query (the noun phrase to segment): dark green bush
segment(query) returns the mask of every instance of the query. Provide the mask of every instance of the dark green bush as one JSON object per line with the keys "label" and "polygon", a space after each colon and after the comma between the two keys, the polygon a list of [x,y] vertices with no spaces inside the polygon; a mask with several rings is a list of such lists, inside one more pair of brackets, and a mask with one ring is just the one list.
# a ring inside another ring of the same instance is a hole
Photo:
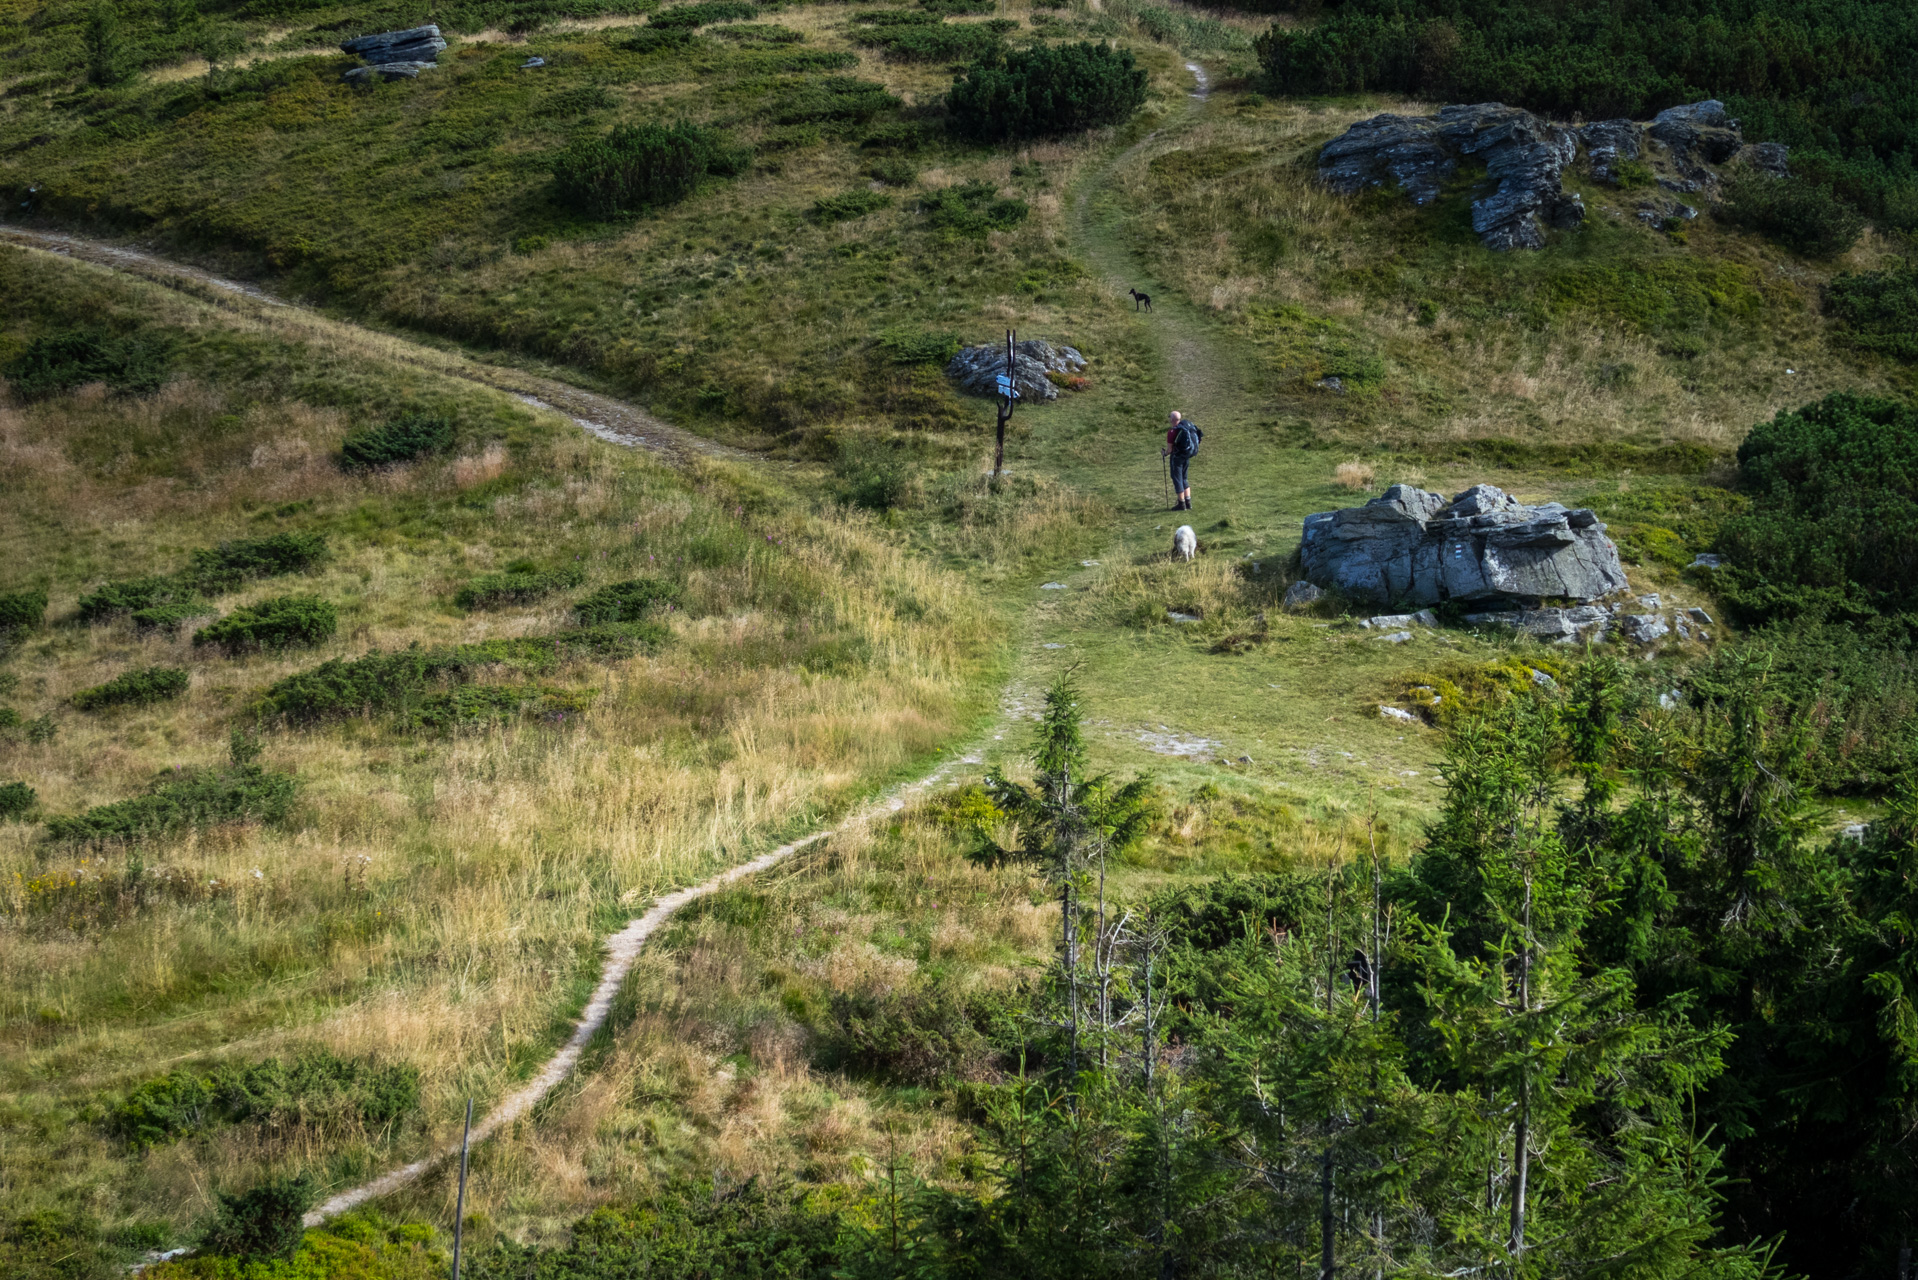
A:
{"label": "dark green bush", "polygon": [[1918,267],[1909,262],[1888,270],[1838,275],[1826,290],[1827,310],[1840,322],[1844,339],[1855,347],[1907,363],[1918,363]]}
{"label": "dark green bush", "polygon": [[534,113],[544,117],[577,118],[597,111],[610,109],[616,105],[615,100],[603,85],[587,84],[558,91],[543,98]]}
{"label": "dark green bush", "polygon": [[680,4],[657,11],[649,18],[648,25],[655,28],[693,28],[719,22],[747,20],[758,15],[759,5],[743,0],[701,0],[697,3]]}
{"label": "dark green bush", "polygon": [[628,621],[601,623],[559,634],[556,639],[560,646],[569,656],[606,660],[629,657],[637,653],[654,651],[671,640],[671,630],[662,623],[650,621]]}
{"label": "dark green bush", "polygon": [[695,41],[696,31],[693,27],[649,26],[638,28],[624,43],[624,47],[632,52],[647,53],[678,50],[690,47]]}
{"label": "dark green bush", "polygon": [[920,0],[921,7],[931,13],[950,16],[991,14],[997,10],[996,0]]}
{"label": "dark green bush", "polygon": [[298,1246],[304,1231],[302,1218],[318,1197],[318,1188],[308,1174],[293,1177],[271,1177],[254,1188],[239,1194],[219,1193],[215,1217],[201,1235],[200,1249],[209,1254],[255,1260],[290,1257]]}
{"label": "dark green bush", "polygon": [[885,194],[859,189],[816,200],[810,212],[811,217],[824,225],[858,218],[892,204],[892,198]]}
{"label": "dark green bush", "polygon": [[1722,200],[1714,213],[1719,219],[1761,234],[1803,255],[1827,259],[1849,250],[1862,232],[1866,221],[1858,210],[1825,186],[1803,177],[1779,178],[1747,168],[1733,173],[1722,183]]}
{"label": "dark green bush", "polygon": [[297,781],[291,775],[268,771],[255,764],[222,767],[174,769],[158,775],[144,795],[90,809],[79,815],[48,818],[47,833],[56,840],[86,843],[129,842],[158,837],[189,827],[246,821],[272,823],[283,821],[290,812],[297,792]]}
{"label": "dark green bush", "polygon": [[173,578],[160,575],[151,575],[146,577],[108,582],[78,600],[78,612],[82,620],[91,623],[106,621],[118,614],[176,601],[183,595],[191,593]]}
{"label": "dark green bush", "polygon": [[452,447],[455,437],[455,423],[449,415],[424,412],[408,412],[379,425],[353,432],[343,440],[341,450],[342,465],[349,469],[366,469],[395,464],[445,452]]}
{"label": "dark green bush", "polygon": [[217,1116],[214,1087],[208,1078],[187,1070],[177,1070],[137,1085],[120,1103],[110,1109],[105,1123],[107,1130],[137,1149],[149,1148],[202,1132]]}
{"label": "dark green bush", "polygon": [[[934,21],[893,22],[875,23],[870,20],[873,15],[861,15],[862,25],[852,33],[856,43],[881,50],[890,61],[920,63],[952,63],[973,62],[996,56],[1004,48],[1001,33],[984,24],[952,24],[939,21],[932,14],[922,16]],[[905,15],[916,19],[923,15]]]}
{"label": "dark green bush", "polygon": [[988,1078],[995,1064],[996,1053],[984,1029],[989,1027],[997,1009],[991,1000],[965,996],[927,984],[905,992],[880,996],[835,994],[830,1005],[828,1042],[823,1055],[832,1066],[909,1085],[928,1086]]}
{"label": "dark green bush", "polygon": [[670,608],[679,604],[682,593],[677,584],[648,578],[641,578],[603,587],[579,601],[575,608],[578,619],[582,624],[640,621],[656,608]]}
{"label": "dark green bush", "polygon": [[37,798],[36,790],[29,784],[19,781],[0,782],[0,820],[22,819],[33,812]]}
{"label": "dark green bush", "polygon": [[789,125],[812,123],[827,124],[865,123],[877,115],[899,108],[903,103],[879,84],[853,77],[827,76],[800,81],[773,98],[760,114],[772,124]]}
{"label": "dark green bush", "polygon": [[190,676],[185,669],[156,666],[129,670],[103,684],[74,694],[72,701],[81,710],[92,710],[121,705],[144,705],[179,697],[187,690]]}
{"label": "dark green bush", "polygon": [[555,570],[519,569],[510,566],[505,572],[477,576],[454,595],[454,604],[463,609],[476,610],[528,603],[560,591],[577,587],[584,582],[584,573],[578,566],[568,565]]}
{"label": "dark green bush", "polygon": [[1730,562],[1716,577],[1720,596],[1742,622],[1754,623],[1796,617],[1842,619],[1914,612],[1912,565],[1918,564],[1918,409],[1904,402],[1838,393],[1795,412],[1783,412],[1753,430],[1739,449],[1740,484],[1751,500],[1746,511],[1723,522],[1717,546]]}
{"label": "dark green bush", "polygon": [[592,694],[529,686],[467,685],[424,696],[402,717],[405,727],[446,732],[507,721],[523,714],[558,722],[578,717],[589,708]]}
{"label": "dark green bush", "polygon": [[253,649],[274,649],[322,643],[337,632],[337,613],[332,603],[317,596],[303,595],[273,598],[240,608],[195,633],[194,644],[218,645],[230,654]]}
{"label": "dark green bush", "polygon": [[226,591],[252,580],[303,571],[325,562],[330,554],[324,536],[316,534],[283,533],[260,539],[244,539],[225,542],[215,548],[195,550],[191,553],[188,566],[176,580],[202,591]]}
{"label": "dark green bush", "polygon": [[157,335],[117,335],[97,326],[79,326],[46,333],[33,340],[22,353],[0,370],[17,396],[28,400],[39,399],[89,383],[103,382],[116,391],[129,394],[144,394],[155,390],[165,381],[171,357],[171,344]]}
{"label": "dark green bush", "polygon": [[749,46],[779,46],[800,43],[806,38],[803,32],[777,24],[744,23],[724,26],[715,29],[711,34],[722,39]]}
{"label": "dark green bush", "polygon": [[1022,200],[998,198],[990,185],[980,182],[973,182],[930,192],[920,200],[920,208],[930,227],[950,235],[983,238],[989,231],[1010,229],[1026,218],[1030,210]]}
{"label": "dark green bush", "polygon": [[37,626],[43,621],[49,597],[44,589],[0,593],[0,633]]}
{"label": "dark green bush", "polygon": [[953,85],[948,97],[951,129],[960,136],[986,142],[1067,134],[1125,122],[1143,105],[1148,77],[1129,50],[1115,50],[1101,44],[1082,43],[1012,51],[1001,60],[983,61],[969,68]]}
{"label": "dark green bush", "polygon": [[160,604],[134,610],[130,617],[138,630],[155,630],[173,633],[192,620],[212,614],[217,611],[209,604],[199,599],[174,603]]}
{"label": "dark green bush", "polygon": [[521,671],[545,671],[557,663],[559,646],[553,639],[537,637],[431,649],[416,647],[393,653],[375,651],[355,660],[331,659],[314,668],[282,679],[267,688],[255,708],[260,716],[304,727],[360,715],[384,714],[405,717],[418,703],[443,684],[468,681],[488,667],[502,666]]}
{"label": "dark green bush", "polygon": [[870,166],[867,171],[867,176],[892,186],[911,186],[918,180],[918,167],[905,159],[893,158],[879,161]]}
{"label": "dark green bush", "polygon": [[751,154],[728,145],[722,135],[684,122],[668,126],[649,124],[617,127],[608,135],[577,139],[554,159],[555,197],[562,205],[594,218],[610,218],[681,200],[692,193],[708,174],[731,175],[743,171]]}

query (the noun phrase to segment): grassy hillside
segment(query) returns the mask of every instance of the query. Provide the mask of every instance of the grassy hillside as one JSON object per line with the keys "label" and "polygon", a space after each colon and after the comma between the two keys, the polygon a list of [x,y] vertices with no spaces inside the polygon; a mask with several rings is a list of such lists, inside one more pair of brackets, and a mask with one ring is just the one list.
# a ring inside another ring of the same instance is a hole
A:
{"label": "grassy hillside", "polygon": [[[494,1098],[546,1051],[597,971],[596,940],[635,903],[837,809],[977,720],[998,652],[976,595],[875,538],[869,520],[798,504],[780,484],[717,462],[678,472],[474,385],[377,365],[86,267],[8,249],[0,253],[0,355],[76,325],[105,325],[167,350],[168,380],[155,394],[122,396],[99,384],[6,408],[1,534],[11,587],[47,590],[47,621],[8,642],[0,777],[30,781],[41,817],[81,814],[226,765],[233,730],[258,728],[261,766],[294,779],[298,799],[279,821],[199,824],[103,844],[58,839],[32,820],[0,823],[4,883],[5,1184],[23,1209],[80,1206],[110,1227],[151,1222],[169,1236],[205,1212],[212,1191],[287,1165],[313,1166],[325,1182],[354,1178],[441,1140],[452,1097]],[[173,1072],[315,1053],[416,1069],[422,1106],[380,1125],[331,1114],[219,1126],[142,1151],[115,1134],[109,1110],[134,1085]],[[210,614],[296,593],[332,603],[338,631],[318,645],[226,655],[191,639],[203,617],[170,634],[117,615],[89,625],[75,605],[104,581],[182,573],[195,550],[286,533],[322,537],[329,555],[310,570],[200,590]],[[468,666],[403,708],[383,698],[319,723],[256,718],[264,689],[325,662],[470,645]],[[342,469],[341,439],[411,408],[450,417],[455,443],[442,455],[370,472]],[[644,576],[676,588],[679,605],[596,641],[570,607],[605,585]],[[453,603],[459,589],[524,559],[575,584],[536,600],[468,611]],[[186,691],[164,702],[80,710],[75,694],[152,666],[186,671]]]}
{"label": "grassy hillside", "polygon": [[[1479,481],[1600,512],[1640,589],[1719,613],[1711,635],[1635,654],[1621,760],[1699,808],[1683,839],[1721,819],[1707,777],[1660,774],[1670,761],[1744,749],[1703,712],[1678,730],[1660,696],[1694,678],[1732,688],[1749,670],[1695,557],[1748,508],[1733,454],[1754,424],[1838,390],[1908,395],[1910,370],[1855,348],[1825,305],[1833,276],[1894,266],[1905,242],[1875,229],[1838,261],[1809,261],[1705,215],[1675,231],[1642,223],[1630,197],[1567,171],[1590,216],[1537,253],[1488,254],[1469,230],[1470,174],[1425,210],[1396,197],[1336,198],[1314,181],[1317,147],[1362,117],[1430,106],[1375,94],[1288,100],[1256,92],[1255,19],[1147,4],[720,5],[689,26],[648,4],[482,2],[434,11],[453,47],[418,81],[349,87],[336,40],[428,16],[360,4],[122,5],[113,37],[79,4],[0,11],[0,190],[14,223],[139,242],[306,304],[275,308],[0,246],[0,606],[46,594],[45,621],[0,635],[0,1135],[0,1257],[105,1273],[143,1248],[189,1242],[224,1192],[302,1170],[335,1190],[422,1155],[544,1059],[597,974],[599,940],[657,894],[738,862],[941,759],[958,785],[999,764],[1021,776],[1044,689],[1066,675],[1083,690],[1091,768],[1153,775],[1144,833],[1103,869],[1113,902],[1214,894],[1234,939],[1250,927],[1236,878],[1366,896],[1321,872],[1411,861],[1470,756],[1444,753],[1470,712],[1562,696],[1577,654],[1453,626],[1387,644],[1344,602],[1285,612],[1302,518],[1407,482],[1452,493]],[[670,1204],[751,1218],[774,1194],[805,1223],[868,1240],[910,1182],[986,1202],[1014,1162],[1003,1112],[1015,1043],[1062,1090],[1047,979],[1059,899],[979,790],[953,789],[700,903],[649,945],[579,1076],[477,1153],[468,1241],[601,1248],[586,1213],[651,1239]],[[996,150],[953,141],[940,99],[976,52],[1091,38],[1131,48],[1151,75],[1147,105],[1123,127]],[[623,125],[691,123],[738,157],[677,203],[598,221],[557,199],[553,158]],[[993,411],[941,375],[950,353],[1013,328],[1085,351],[1087,381],[1013,417],[1007,478],[986,482]],[[455,1211],[443,1170],[310,1246],[336,1274],[427,1275]],[[518,371],[625,397],[717,442],[655,455],[600,442],[515,392]],[[1833,692],[1815,653],[1793,694],[1818,707],[1822,778],[1848,787],[1862,696]],[[1168,513],[1158,445],[1172,406],[1206,427],[1192,515]],[[1838,814],[1777,805],[1793,857],[1892,796],[1879,775]],[[1908,659],[1823,638],[1880,703],[1909,706]],[[1593,782],[1555,746],[1532,798]],[[1103,1171],[1139,1113],[1084,1137]],[[1190,520],[1202,543],[1194,564],[1167,557],[1171,529]],[[812,1239],[819,1274],[852,1255]],[[307,638],[249,643],[276,620]]]}

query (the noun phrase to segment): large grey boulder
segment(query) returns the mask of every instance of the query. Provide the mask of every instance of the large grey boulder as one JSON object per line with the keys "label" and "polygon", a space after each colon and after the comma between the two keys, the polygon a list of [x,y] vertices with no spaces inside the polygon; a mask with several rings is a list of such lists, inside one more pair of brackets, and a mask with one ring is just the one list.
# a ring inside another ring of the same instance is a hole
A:
{"label": "large grey boulder", "polygon": [[1320,178],[1334,190],[1348,195],[1390,183],[1407,192],[1417,205],[1431,202],[1456,172],[1461,158],[1472,157],[1483,161],[1494,189],[1472,204],[1473,226],[1487,246],[1497,250],[1542,247],[1545,227],[1575,227],[1583,217],[1582,200],[1561,190],[1560,173],[1577,155],[1577,135],[1570,129],[1547,122],[1527,111],[1497,103],[1445,106],[1434,117],[1410,117],[1386,114],[1356,124],[1320,151]]}
{"label": "large grey boulder", "polygon": [[439,54],[448,47],[437,25],[429,25],[405,30],[366,35],[345,41],[339,46],[343,52],[356,55],[375,65],[409,63],[435,64]]}
{"label": "large grey boulder", "polygon": [[1719,181],[1711,167],[1737,160],[1773,174],[1785,174],[1787,151],[1781,144],[1744,145],[1738,121],[1727,115],[1723,102],[1708,100],[1666,109],[1647,125],[1620,118],[1593,122],[1574,129],[1500,103],[1443,106],[1436,115],[1420,117],[1384,114],[1357,123],[1320,149],[1319,176],[1329,188],[1349,196],[1371,188],[1396,187],[1421,206],[1434,202],[1468,157],[1483,161],[1491,190],[1472,201],[1472,225],[1489,249],[1542,248],[1549,228],[1572,229],[1581,223],[1585,211],[1580,196],[1563,191],[1562,173],[1584,147],[1595,178],[1617,185],[1619,165],[1627,161],[1658,158],[1660,185],[1673,192],[1705,191]]}
{"label": "large grey boulder", "polygon": [[[1043,339],[1020,341],[1015,348],[1013,383],[1022,401],[1050,402],[1058,397],[1058,389],[1047,375],[1051,373],[1070,376],[1087,368],[1086,357],[1070,346],[1055,347]],[[1006,372],[1007,363],[1004,344],[1000,343],[965,348],[952,358],[945,372],[958,383],[961,390],[974,395],[996,398],[999,394],[997,379]]]}
{"label": "large grey boulder", "polygon": [[1559,504],[1525,505],[1491,485],[1477,485],[1452,498],[1397,484],[1367,505],[1306,516],[1300,554],[1307,580],[1361,599],[1423,607],[1449,600],[1537,604],[1547,597],[1589,602],[1623,588],[1628,584],[1615,547],[1591,510],[1569,510]]}

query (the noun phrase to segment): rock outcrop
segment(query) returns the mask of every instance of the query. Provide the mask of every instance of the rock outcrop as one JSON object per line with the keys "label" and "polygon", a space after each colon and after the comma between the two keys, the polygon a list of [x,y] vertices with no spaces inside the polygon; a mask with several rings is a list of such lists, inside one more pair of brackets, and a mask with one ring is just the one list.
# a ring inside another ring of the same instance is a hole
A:
{"label": "rock outcrop", "polygon": [[414,78],[422,71],[436,67],[438,55],[448,47],[437,24],[417,28],[362,36],[342,42],[340,47],[343,52],[360,56],[370,65],[349,69],[342,77],[349,81],[364,83],[377,75],[387,79]]}
{"label": "rock outcrop", "polygon": [[1370,188],[1396,186],[1420,206],[1434,201],[1467,158],[1483,161],[1491,190],[1472,201],[1472,225],[1489,249],[1542,248],[1547,229],[1578,227],[1585,212],[1580,196],[1563,191],[1562,174],[1583,148],[1595,179],[1621,185],[1623,163],[1643,161],[1652,168],[1661,187],[1686,194],[1714,188],[1719,178],[1711,167],[1736,161],[1782,177],[1788,173],[1786,147],[1775,143],[1745,145],[1738,124],[1715,99],[1661,111],[1648,125],[1622,119],[1592,122],[1575,129],[1547,121],[1527,111],[1497,103],[1445,106],[1434,116],[1416,117],[1386,114],[1359,122],[1321,149],[1319,171],[1323,183],[1348,196]]}
{"label": "rock outcrop", "polygon": [[[1050,402],[1058,397],[1058,389],[1047,374],[1071,376],[1081,373],[1088,365],[1081,352],[1069,346],[1055,347],[1043,340],[1034,339],[1016,343],[1012,382],[1022,401]],[[947,365],[946,372],[965,393],[995,398],[999,395],[997,379],[1008,371],[1003,343],[964,348]]]}
{"label": "rock outcrop", "polygon": [[1443,107],[1435,117],[1383,115],[1358,123],[1320,152],[1320,176],[1328,186],[1347,195],[1392,182],[1422,205],[1434,200],[1466,156],[1482,160],[1495,189],[1472,204],[1474,230],[1493,249],[1543,246],[1545,226],[1574,227],[1583,217],[1582,201],[1561,191],[1560,173],[1577,155],[1577,136],[1572,130],[1551,124],[1522,109],[1491,103]]}
{"label": "rock outcrop", "polygon": [[1525,506],[1493,486],[1478,485],[1452,498],[1397,484],[1365,506],[1307,516],[1300,551],[1305,576],[1318,585],[1377,602],[1424,606],[1449,600],[1533,604],[1549,597],[1591,601],[1628,585],[1615,547],[1591,510],[1569,510],[1558,503]]}

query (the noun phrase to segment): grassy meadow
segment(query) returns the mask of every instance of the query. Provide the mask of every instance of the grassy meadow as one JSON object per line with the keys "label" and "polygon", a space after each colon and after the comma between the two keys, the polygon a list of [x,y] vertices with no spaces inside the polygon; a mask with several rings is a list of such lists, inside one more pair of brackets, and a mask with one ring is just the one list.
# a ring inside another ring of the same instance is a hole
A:
{"label": "grassy meadow", "polygon": [[[47,618],[0,651],[0,779],[33,785],[37,819],[141,796],[167,771],[236,767],[257,728],[260,767],[299,783],[284,819],[204,824],[123,846],[56,842],[37,822],[0,820],[0,1179],[12,1215],[78,1214],[121,1256],[190,1239],[221,1190],[304,1168],[334,1191],[419,1156],[456,1133],[460,1102],[498,1099],[556,1045],[599,969],[599,939],[659,892],[701,880],[943,761],[954,784],[1019,758],[1046,683],[1066,672],[1084,689],[1097,767],[1156,779],[1152,834],[1111,872],[1115,898],[1221,876],[1409,855],[1440,796],[1439,727],[1380,717],[1440,682],[1471,691],[1561,671],[1566,651],[1450,628],[1387,644],[1343,607],[1283,612],[1302,518],[1407,482],[1453,493],[1476,482],[1599,510],[1640,589],[1715,608],[1689,564],[1739,504],[1730,458],[1751,424],[1835,390],[1909,391],[1909,374],[1838,343],[1819,299],[1832,273],[1881,264],[1897,246],[1871,232],[1841,262],[1807,262],[1705,216],[1673,233],[1641,224],[1628,197],[1566,173],[1589,218],[1536,254],[1488,255],[1470,232],[1466,182],[1431,207],[1328,195],[1312,178],[1317,146],[1372,113],[1426,108],[1381,98],[1270,100],[1252,91],[1250,38],[1267,20],[1116,0],[945,16],[996,41],[1117,40],[1152,74],[1148,104],[1125,128],[997,151],[953,143],[940,121],[954,59],[911,60],[852,5],[777,5],[678,42],[644,39],[651,3],[475,4],[436,12],[452,46],[418,81],[347,86],[338,38],[419,20],[389,4],[204,7],[232,39],[211,65],[158,7],[124,6],[129,74],[106,87],[85,82],[81,5],[0,6],[0,191],[19,225],[133,240],[305,305],[238,306],[0,244],[0,364],[60,330],[100,325],[163,354],[164,378],[138,393],[96,383],[0,400],[0,590],[45,589]],[[760,881],[705,898],[648,947],[580,1074],[475,1156],[470,1239],[561,1241],[580,1214],[690,1180],[794,1182],[826,1198],[866,1195],[889,1167],[964,1186],[983,1168],[962,1087],[991,1075],[966,1039],[1051,953],[1054,904],[1031,869],[979,859],[946,793],[821,843]],[[388,1122],[333,1110],[222,1124],[142,1147],[115,1128],[124,1101],[147,1080],[317,1053],[417,1071],[419,1106]],[[602,224],[554,203],[550,159],[571,140],[626,124],[683,119],[720,131],[754,158],[677,205]],[[445,723],[377,705],[309,727],[259,716],[262,692],[325,661],[469,651]],[[207,592],[208,615],[172,632],[79,615],[102,582],[179,573],[199,550],[286,534],[324,538],[322,562]],[[952,390],[944,359],[1012,328],[1084,351],[1089,383],[1013,417],[1007,478],[988,485],[992,407]],[[608,444],[470,374],[480,359],[622,397],[732,449],[665,458]],[[318,645],[224,654],[192,638],[212,616],[296,593],[325,599],[339,623]],[[571,645],[580,599],[640,577],[672,586],[635,653]],[[368,471],[340,465],[347,435],[415,412],[452,423],[444,452]],[[874,1065],[852,1022],[931,1007],[956,1057]],[[1167,512],[1157,449],[1171,406],[1207,428],[1191,517]],[[75,695],[153,666],[189,673],[177,699],[86,711]],[[480,576],[552,574],[575,584],[483,609],[454,602]],[[452,1186],[436,1173],[380,1207],[391,1218],[451,1226]],[[1640,656],[1674,670],[1728,637],[1719,635]],[[1190,566],[1168,558],[1171,529],[1190,520],[1203,552]]]}

